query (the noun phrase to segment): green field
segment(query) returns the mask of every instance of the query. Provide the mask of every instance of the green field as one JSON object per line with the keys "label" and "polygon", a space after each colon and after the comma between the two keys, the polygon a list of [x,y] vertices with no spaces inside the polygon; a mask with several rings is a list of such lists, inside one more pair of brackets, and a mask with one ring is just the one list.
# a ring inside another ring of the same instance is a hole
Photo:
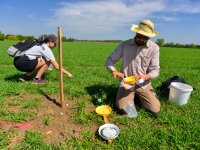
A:
{"label": "green field", "polygon": [[[118,80],[113,78],[111,74],[105,69],[105,62],[108,56],[118,44],[114,43],[77,42],[70,43],[63,43],[63,66],[73,74],[75,78],[69,79],[64,75],[64,87],[65,101],[74,102],[74,109],[71,108],[70,123],[82,127],[78,137],[72,136],[71,138],[63,136],[61,142],[45,142],[46,137],[38,130],[28,130],[21,134],[14,128],[7,130],[0,126],[0,149],[7,149],[11,147],[18,149],[156,149],[200,149],[200,140],[199,136],[200,130],[200,74],[200,49],[172,48],[160,48],[160,64],[161,68],[159,77],[152,81],[152,85],[156,87],[169,77],[176,75],[181,77],[196,89],[191,95],[190,99],[187,105],[181,106],[169,103],[166,98],[160,96],[161,108],[160,115],[154,116],[137,106],[138,112],[138,117],[134,119],[127,118],[126,115],[120,115],[115,112],[114,102],[118,85]],[[17,42],[9,41],[0,41],[0,52],[1,56],[0,63],[0,121],[19,122],[26,123],[36,119],[40,112],[38,111],[42,107],[47,108],[49,107],[39,105],[43,102],[40,98],[44,93],[54,97],[59,95],[59,73],[55,70],[46,72],[44,76],[49,82],[43,85],[36,85],[31,83],[22,83],[17,80],[22,73],[16,70],[12,64],[12,58],[6,54],[7,47]],[[88,111],[88,106],[93,106],[92,102],[95,98],[95,96],[100,88],[103,90],[104,97],[107,103],[113,107],[113,113],[108,117],[110,122],[118,126],[121,131],[119,136],[115,139],[111,145],[99,137],[96,131],[87,128],[93,126],[97,127],[103,124],[103,119],[95,113],[94,107]],[[44,118],[44,125],[50,126],[53,120],[57,118],[47,114]],[[58,50],[54,48],[54,54],[58,59]],[[20,139],[16,144],[12,139]],[[12,111],[13,106],[19,111]],[[120,62],[115,65],[120,68]],[[23,98],[25,94],[26,99]]]}

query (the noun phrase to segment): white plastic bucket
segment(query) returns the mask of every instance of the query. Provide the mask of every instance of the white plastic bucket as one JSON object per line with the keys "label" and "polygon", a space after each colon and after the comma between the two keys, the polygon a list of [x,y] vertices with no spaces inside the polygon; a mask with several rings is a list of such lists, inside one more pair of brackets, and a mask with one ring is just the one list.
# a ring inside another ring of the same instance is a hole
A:
{"label": "white plastic bucket", "polygon": [[169,87],[170,88],[169,99],[170,102],[180,104],[178,105],[183,105],[187,103],[190,97],[191,92],[193,91],[193,87],[189,85],[182,83],[176,82],[172,82]]}

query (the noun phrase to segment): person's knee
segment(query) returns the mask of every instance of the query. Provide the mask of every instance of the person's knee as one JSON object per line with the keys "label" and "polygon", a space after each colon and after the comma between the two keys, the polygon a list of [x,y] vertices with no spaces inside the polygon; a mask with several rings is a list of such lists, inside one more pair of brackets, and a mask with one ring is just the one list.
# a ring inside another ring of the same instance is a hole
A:
{"label": "person's knee", "polygon": [[122,105],[119,105],[119,103],[116,103],[117,113],[122,114],[120,115],[125,114],[125,111]]}
{"label": "person's knee", "polygon": [[152,112],[152,113],[157,114],[161,113],[160,112],[160,108],[156,108],[158,109],[154,109]]}
{"label": "person's knee", "polygon": [[50,66],[50,62],[49,62],[45,60],[44,61],[44,62],[42,66],[46,68],[48,68]]}
{"label": "person's knee", "polygon": [[43,58],[38,58],[38,62],[41,66],[46,65],[50,66],[48,65],[50,65],[50,61],[47,61],[45,58],[41,57]]}
{"label": "person's knee", "polygon": [[159,103],[158,105],[151,108],[150,111],[154,114],[159,114],[161,107],[161,105]]}
{"label": "person's knee", "polygon": [[116,103],[116,107],[118,110],[122,110],[123,109],[122,104],[121,106],[118,100]]}

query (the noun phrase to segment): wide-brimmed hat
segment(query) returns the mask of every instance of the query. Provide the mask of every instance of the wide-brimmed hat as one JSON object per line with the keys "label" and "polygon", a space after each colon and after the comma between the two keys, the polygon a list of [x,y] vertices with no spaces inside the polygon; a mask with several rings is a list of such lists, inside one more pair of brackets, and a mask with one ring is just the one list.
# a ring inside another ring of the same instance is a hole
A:
{"label": "wide-brimmed hat", "polygon": [[132,31],[136,33],[138,33],[145,36],[149,37],[153,37],[157,35],[159,33],[155,31],[154,30],[154,26],[153,22],[152,22],[149,20],[144,20],[140,22],[139,25],[137,25],[133,24],[131,28],[131,32]]}

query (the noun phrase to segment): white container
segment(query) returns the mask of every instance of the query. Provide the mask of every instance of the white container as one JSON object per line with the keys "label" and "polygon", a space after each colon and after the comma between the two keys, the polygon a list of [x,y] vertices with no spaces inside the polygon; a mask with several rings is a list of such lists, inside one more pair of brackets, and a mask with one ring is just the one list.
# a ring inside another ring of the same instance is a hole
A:
{"label": "white container", "polygon": [[170,102],[180,104],[178,105],[183,105],[187,103],[190,97],[191,92],[193,91],[193,87],[189,85],[182,83],[176,82],[172,82],[169,87],[170,88],[169,99]]}
{"label": "white container", "polygon": [[135,101],[130,101],[124,109],[124,110],[127,114],[128,118],[136,118],[138,115],[134,102]]}
{"label": "white container", "polygon": [[105,124],[99,127],[98,132],[101,137],[106,140],[110,140],[114,139],[119,135],[120,131],[120,130],[116,125],[107,123],[108,124]]}

